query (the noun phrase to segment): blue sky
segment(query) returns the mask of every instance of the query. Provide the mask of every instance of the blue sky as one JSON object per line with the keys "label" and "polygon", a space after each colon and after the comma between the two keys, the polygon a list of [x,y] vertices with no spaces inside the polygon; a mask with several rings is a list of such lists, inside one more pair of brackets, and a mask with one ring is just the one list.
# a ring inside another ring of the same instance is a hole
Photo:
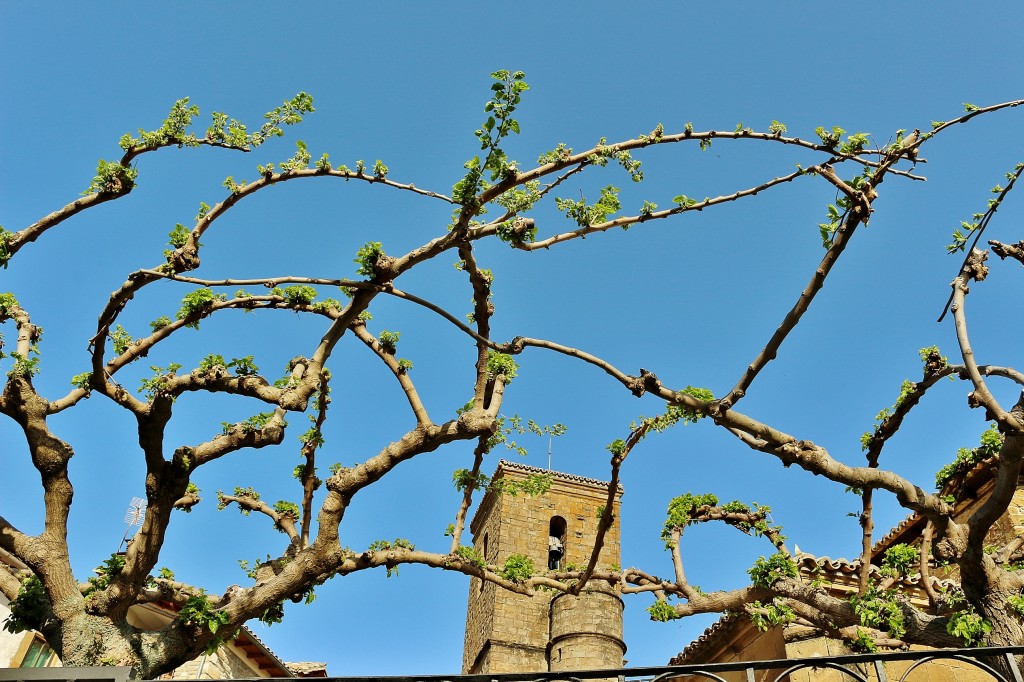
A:
{"label": "blue sky", "polygon": [[[332,3],[251,3],[229,8],[199,2],[17,3],[0,3],[0,224],[13,231],[68,203],[87,187],[99,158],[116,159],[121,134],[158,125],[174,100],[188,95],[204,114],[219,110],[255,125],[262,113],[302,90],[313,94],[317,111],[284,137],[246,156],[209,150],[166,150],[142,157],[137,191],[62,225],[22,252],[0,278],[46,330],[39,387],[53,397],[66,392],[69,377],[87,368],[86,344],[101,306],[130,270],[159,264],[169,229],[224,195],[223,177],[254,178],[256,164],[287,159],[299,138],[337,163],[383,159],[395,179],[448,193],[475,147],[493,69],[523,69],[531,86],[518,113],[523,132],[507,149],[524,166],[561,141],[578,149],[664,127],[732,130],[738,122],[762,131],[775,119],[806,139],[819,124],[867,132],[881,145],[899,128],[919,128],[960,114],[963,102],[985,105],[1024,96],[1019,52],[1022,12],[1014,3],[988,3],[983,13],[962,3],[858,3],[855,14],[818,3]],[[821,180],[806,178],[752,200],[527,254],[497,243],[479,248],[479,258],[495,272],[495,339],[528,334],[580,347],[632,372],[647,367],[669,385],[728,390],[786,313],[822,255],[817,226],[835,193]],[[860,232],[802,324],[744,401],[742,411],[802,438],[814,439],[847,463],[862,462],[858,440],[880,408],[893,403],[903,378],[918,378],[917,348],[934,344],[954,352],[952,321],[935,324],[959,261],[943,252],[953,227],[986,205],[989,189],[1022,158],[1017,111],[1005,111],[951,132],[925,148],[927,183],[887,179],[869,228]],[[671,574],[658,534],[668,499],[687,490],[769,504],[792,540],[811,553],[852,557],[858,544],[857,499],[833,485],[750,451],[708,423],[649,438],[623,471],[623,565]],[[201,276],[353,276],[355,250],[368,240],[400,253],[444,231],[449,211],[441,204],[375,187],[319,181],[275,187],[232,211],[206,239]],[[330,582],[309,609],[290,605],[283,625],[254,628],[285,660],[327,660],[333,675],[455,673],[460,665],[467,579],[424,569],[403,568],[398,578],[366,573]],[[196,475],[207,501],[173,523],[162,563],[214,592],[244,580],[236,561],[278,553],[284,545],[265,520],[214,510],[214,490],[254,484],[270,499],[297,498],[290,472],[296,461],[295,427],[285,446],[219,461]],[[506,412],[570,427],[554,445],[555,469],[607,478],[606,443],[624,436],[633,417],[658,411],[656,402],[636,399],[595,369],[538,351],[528,351],[506,398]],[[117,547],[127,501],[142,494],[142,465],[129,416],[96,397],[51,423],[75,447],[72,557],[83,575]],[[450,472],[470,464],[470,449],[458,445],[409,463],[357,498],[342,528],[344,542],[358,549],[379,538],[407,537],[423,548],[445,550],[443,531],[458,506]],[[721,195],[787,172],[810,157],[788,149],[718,141],[706,152],[680,145],[642,154],[648,179],[639,186],[611,168],[565,190],[620,186],[626,211],[636,212],[644,199],[668,206],[674,195]],[[335,398],[323,461],[358,462],[393,439],[411,424],[394,385],[358,344],[344,344],[334,358]],[[455,411],[470,395],[471,345],[441,321],[398,301],[378,301],[371,330],[396,329],[435,420]],[[320,339],[321,324],[292,315],[238,316],[215,318],[144,364],[195,363],[206,354],[247,355],[273,371]],[[949,383],[930,396],[884,453],[882,462],[931,490],[933,473],[984,429],[983,416],[964,407],[965,385]],[[1022,329],[1013,298],[1021,272],[1003,263],[969,299],[972,340],[981,362],[1013,365]],[[718,527],[688,531],[684,544],[689,577],[706,589],[736,587],[767,544]],[[0,512],[28,532],[39,527],[38,483],[17,430],[0,421]],[[662,664],[701,631],[709,619],[652,625],[644,597],[627,600],[627,657],[634,666]],[[167,442],[193,443],[260,409],[242,401],[189,396],[180,400]],[[469,292],[448,259],[410,273],[399,286],[439,300],[459,316],[469,311]],[[130,331],[176,309],[187,288],[166,285],[139,297],[121,318]],[[1017,241],[1020,197],[1011,196],[990,228],[989,237]],[[549,206],[536,212],[542,235],[570,226]],[[879,529],[903,517],[891,499],[880,502]],[[537,440],[526,462],[546,467],[546,442]]]}

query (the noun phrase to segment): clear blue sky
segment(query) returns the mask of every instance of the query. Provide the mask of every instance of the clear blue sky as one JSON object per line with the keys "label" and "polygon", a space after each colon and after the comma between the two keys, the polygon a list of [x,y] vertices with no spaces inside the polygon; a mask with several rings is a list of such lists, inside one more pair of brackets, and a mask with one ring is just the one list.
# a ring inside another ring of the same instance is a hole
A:
{"label": "clear blue sky", "polygon": [[[300,128],[249,156],[203,150],[167,150],[141,158],[138,190],[67,223],[24,250],[0,276],[0,290],[12,290],[46,330],[39,387],[57,397],[87,364],[86,345],[101,306],[132,269],[159,264],[168,230],[224,195],[223,177],[254,178],[256,164],[287,159],[297,138],[337,163],[384,159],[393,178],[447,193],[472,155],[493,69],[523,69],[531,86],[518,113],[523,131],[508,151],[525,166],[561,141],[579,149],[664,126],[733,129],[738,122],[763,131],[774,118],[805,138],[820,124],[871,133],[881,145],[899,128],[923,128],[961,113],[963,102],[987,104],[1024,97],[1020,52],[1022,13],[1017,3],[995,2],[973,10],[965,3],[557,3],[305,3],[0,3],[0,225],[15,231],[70,201],[87,187],[99,158],[116,159],[122,133],[156,127],[177,97],[249,122],[301,89],[313,93],[317,110]],[[670,385],[728,390],[778,324],[822,255],[817,226],[834,194],[821,180],[808,178],[754,200],[527,255],[497,244],[479,250],[483,265],[495,271],[495,337],[542,336],[601,355],[628,371],[651,369]],[[886,180],[869,229],[861,231],[804,322],[746,399],[741,410],[802,438],[814,439],[847,463],[862,462],[858,440],[878,410],[894,401],[902,378],[919,378],[918,348],[934,344],[954,351],[952,323],[935,324],[959,262],[942,249],[957,222],[984,208],[989,189],[1023,157],[1018,111],[1007,111],[947,135],[926,148],[928,183]],[[769,504],[800,549],[833,557],[857,554],[856,499],[835,486],[746,449],[708,423],[648,439],[623,471],[623,563],[669,576],[672,568],[657,536],[668,499],[687,490]],[[321,181],[273,188],[230,213],[206,239],[201,276],[353,275],[355,249],[373,239],[397,254],[444,231],[449,212],[442,205],[375,187]],[[327,660],[333,675],[453,673],[460,667],[467,578],[405,567],[396,579],[369,572],[330,582],[310,609],[288,605],[284,624],[255,631],[286,660]],[[268,499],[298,498],[290,473],[298,458],[293,432],[286,447],[235,456],[197,474],[207,501],[173,523],[162,563],[213,592],[245,580],[235,562],[279,553],[284,543],[264,519],[215,512],[214,490],[254,484]],[[521,356],[521,373],[506,395],[506,412],[570,427],[554,446],[554,468],[605,479],[608,442],[626,435],[629,421],[660,406],[634,397],[590,367],[533,350]],[[117,547],[126,503],[144,490],[132,419],[100,397],[52,421],[76,450],[72,553],[82,575]],[[459,504],[449,475],[470,462],[468,447],[458,445],[412,462],[357,498],[342,528],[344,542],[357,549],[378,538],[408,537],[423,548],[445,551],[443,531]],[[674,195],[723,195],[791,169],[809,157],[791,150],[717,142],[706,153],[681,145],[645,154],[648,179],[638,187],[610,169],[578,185],[590,191],[609,183],[622,187],[626,211],[636,212],[644,198],[667,207]],[[362,348],[349,344],[334,357],[335,398],[324,461],[351,463],[377,451],[411,424],[394,385]],[[471,345],[431,315],[392,301],[380,301],[371,330],[396,329],[435,419],[463,404],[469,393]],[[221,316],[144,363],[193,365],[206,354],[247,355],[273,371],[320,339],[320,324],[291,316]],[[965,409],[965,385],[949,383],[932,395],[885,452],[882,462],[931,489],[934,472],[984,429],[983,415]],[[1004,263],[971,296],[972,337],[981,362],[1018,363],[1020,268]],[[771,547],[726,528],[688,531],[684,544],[689,576],[707,590],[742,585],[748,565]],[[29,533],[39,529],[38,478],[26,462],[23,439],[9,422],[0,422],[0,512]],[[627,657],[632,665],[662,664],[701,631],[709,619],[652,625],[644,612],[648,599],[627,600]],[[260,409],[243,400],[182,397],[167,443],[192,443]],[[469,293],[447,259],[402,279],[403,289],[437,297],[459,315],[469,311]],[[135,300],[121,320],[139,335],[158,314],[173,314],[185,289],[166,285]],[[1013,196],[988,233],[1007,242],[1019,239],[1020,197]],[[569,226],[550,206],[536,214],[543,235]],[[903,516],[885,499],[876,524],[883,529]],[[526,463],[546,466],[546,442],[536,441]]]}

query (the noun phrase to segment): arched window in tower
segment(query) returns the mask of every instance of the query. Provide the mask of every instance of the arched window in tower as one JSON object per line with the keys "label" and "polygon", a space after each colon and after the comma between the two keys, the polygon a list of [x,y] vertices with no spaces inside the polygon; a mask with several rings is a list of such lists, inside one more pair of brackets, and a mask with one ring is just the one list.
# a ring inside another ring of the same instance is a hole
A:
{"label": "arched window in tower", "polygon": [[548,566],[549,570],[557,570],[563,568],[564,564],[566,531],[566,521],[563,517],[555,516],[551,520],[549,526],[548,551]]}

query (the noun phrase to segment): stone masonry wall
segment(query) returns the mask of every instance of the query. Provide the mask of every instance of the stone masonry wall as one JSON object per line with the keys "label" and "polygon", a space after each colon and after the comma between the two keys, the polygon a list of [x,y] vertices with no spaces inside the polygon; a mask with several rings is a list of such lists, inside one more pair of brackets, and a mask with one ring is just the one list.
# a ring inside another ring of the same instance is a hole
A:
{"label": "stone masonry wall", "polygon": [[548,657],[550,671],[584,670],[622,667],[625,645],[622,639],[622,623],[623,601],[611,588],[603,589],[599,587],[593,589],[588,586],[578,595],[560,594],[551,601],[550,638]]}
{"label": "stone masonry wall", "polygon": [[[475,548],[483,553],[486,538],[486,561],[500,567],[510,555],[516,553],[528,556],[538,570],[545,570],[548,559],[548,542],[551,519],[558,515],[566,521],[564,566],[586,567],[597,533],[598,510],[606,504],[607,489],[596,482],[553,473],[553,482],[548,492],[537,497],[487,494],[471,525]],[[542,592],[532,597],[517,594],[486,584],[481,589],[479,580],[473,579],[470,586],[463,668],[465,673],[548,671],[546,654],[550,637],[550,605],[554,593]],[[620,562],[618,522],[607,532],[598,565],[599,569],[617,566]],[[494,477],[521,480],[533,471],[523,467],[500,465]],[[618,619],[617,639],[621,641],[621,602],[617,602],[617,614],[610,614],[610,620]],[[612,511],[618,515],[618,499]]]}
{"label": "stone masonry wall", "polygon": [[[494,606],[496,587],[477,578],[471,578],[469,588],[462,669],[463,673],[475,673],[487,670],[487,642],[493,628]],[[490,509],[488,514],[478,513],[476,520],[481,520],[481,525],[473,527],[474,547],[484,555],[484,559],[490,564],[494,563],[497,552],[498,531],[501,514],[501,499],[484,500],[489,504],[497,504],[497,509]],[[484,537],[488,539],[486,554]]]}

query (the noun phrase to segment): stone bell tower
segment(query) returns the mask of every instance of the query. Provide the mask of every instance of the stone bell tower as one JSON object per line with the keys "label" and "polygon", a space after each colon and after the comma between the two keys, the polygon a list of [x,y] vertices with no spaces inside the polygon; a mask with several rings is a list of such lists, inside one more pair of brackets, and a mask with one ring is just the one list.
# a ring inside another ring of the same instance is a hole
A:
{"label": "stone bell tower", "polygon": [[[532,597],[516,594],[472,577],[470,587],[462,670],[464,674],[553,671],[616,668],[623,666],[622,600],[613,588],[592,581],[578,596],[543,591]],[[549,471],[501,460],[492,479],[519,481],[536,474],[548,474],[553,478],[550,490],[539,496],[486,494],[470,525],[474,546],[489,564],[502,565],[509,555],[516,553],[530,557],[537,568],[563,569],[571,565],[586,567],[596,538],[599,511],[607,502],[607,483],[569,474]],[[601,568],[617,567],[620,562],[619,521],[607,531],[597,567]],[[621,489],[617,492],[613,512],[618,520]]]}

